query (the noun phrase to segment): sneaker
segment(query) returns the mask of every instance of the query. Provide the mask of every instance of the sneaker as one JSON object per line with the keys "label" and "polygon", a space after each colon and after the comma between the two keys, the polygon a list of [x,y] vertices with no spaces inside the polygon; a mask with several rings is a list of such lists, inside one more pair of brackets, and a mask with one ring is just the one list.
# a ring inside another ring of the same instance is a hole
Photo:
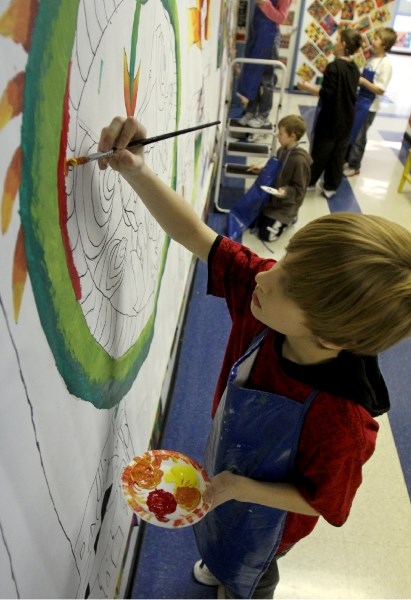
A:
{"label": "sneaker", "polygon": [[281,221],[275,220],[272,226],[267,226],[266,228],[268,232],[268,240],[269,242],[276,241],[286,229],[287,229],[288,225],[280,222]]}
{"label": "sneaker", "polygon": [[322,194],[326,199],[330,199],[336,194],[336,190],[326,190],[324,187],[322,190]]}
{"label": "sneaker", "polygon": [[237,120],[237,123],[242,126],[248,126],[250,120],[251,120],[256,116],[252,113],[248,112],[246,112],[242,117]]}
{"label": "sneaker", "polygon": [[194,564],[193,571],[194,578],[200,583],[204,585],[213,586],[219,586],[220,584],[219,580],[214,576],[203,561],[199,560]]}
{"label": "sneaker", "polygon": [[360,169],[353,168],[348,166],[347,168],[344,168],[343,173],[344,176],[347,177],[351,177],[359,174],[360,173]]}
{"label": "sneaker", "polygon": [[249,128],[256,128],[258,129],[264,127],[271,126],[271,123],[269,119],[260,115],[257,115],[257,116],[250,119],[247,124]]}

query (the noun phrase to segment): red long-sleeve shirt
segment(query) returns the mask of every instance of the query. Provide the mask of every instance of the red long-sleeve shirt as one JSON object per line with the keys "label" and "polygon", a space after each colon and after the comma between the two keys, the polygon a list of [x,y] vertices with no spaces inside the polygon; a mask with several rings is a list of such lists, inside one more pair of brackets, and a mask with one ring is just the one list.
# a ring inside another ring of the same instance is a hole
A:
{"label": "red long-sleeve shirt", "polygon": [[[281,351],[283,336],[270,329],[265,337],[246,386],[255,389],[264,390],[304,402],[313,389],[319,390],[308,411],[302,429],[298,447],[293,482],[302,495],[319,514],[334,526],[341,526],[347,518],[356,492],[362,480],[362,467],[374,452],[377,434],[379,426],[370,413],[360,402],[362,395],[367,396],[369,389],[377,389],[377,397],[381,391],[382,403],[389,401],[385,397],[386,389],[378,370],[363,368],[363,360],[346,353],[325,364],[302,366],[283,359]],[[254,318],[250,310],[251,296],[255,286],[255,275],[262,270],[269,270],[276,262],[270,259],[262,259],[240,244],[226,238],[220,238],[214,245],[209,257],[209,293],[225,298],[232,320],[232,327],[214,400],[213,411],[217,408],[227,380],[230,369],[236,360],[243,355],[252,340],[265,326]],[[278,552],[282,552],[310,533],[317,523],[319,518],[290,512],[286,518],[285,526]],[[321,389],[321,379],[341,379],[341,390],[346,384],[346,379],[358,379],[358,383],[354,382],[354,392],[357,402],[342,395]],[[320,383],[316,385],[308,382],[313,379],[319,379]]]}
{"label": "red long-sleeve shirt", "polygon": [[291,4],[291,0],[277,0],[275,7],[270,0],[266,0],[263,4],[256,5],[265,15],[269,19],[280,25],[285,21],[288,15],[289,9]]}

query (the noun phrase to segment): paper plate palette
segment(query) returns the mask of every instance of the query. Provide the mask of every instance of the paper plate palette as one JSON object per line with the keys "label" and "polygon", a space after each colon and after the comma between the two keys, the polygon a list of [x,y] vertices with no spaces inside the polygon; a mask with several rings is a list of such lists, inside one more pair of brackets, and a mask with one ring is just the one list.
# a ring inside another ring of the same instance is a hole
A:
{"label": "paper plate palette", "polygon": [[125,468],[122,475],[123,492],[132,510],[136,512],[140,518],[152,524],[167,528],[179,528],[192,525],[202,519],[208,511],[210,506],[203,499],[203,493],[209,480],[205,470],[194,460],[176,451],[160,450],[152,450],[134,458]]}
{"label": "paper plate palette", "polygon": [[278,195],[278,189],[263,185],[259,187],[264,191],[272,195]]}

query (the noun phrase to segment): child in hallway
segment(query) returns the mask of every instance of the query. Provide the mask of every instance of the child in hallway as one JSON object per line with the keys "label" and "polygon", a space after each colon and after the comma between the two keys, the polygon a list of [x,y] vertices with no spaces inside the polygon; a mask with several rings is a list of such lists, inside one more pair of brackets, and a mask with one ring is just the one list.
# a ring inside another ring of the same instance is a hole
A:
{"label": "child in hallway", "polygon": [[360,86],[359,98],[369,106],[367,114],[355,138],[355,140],[349,148],[346,165],[343,172],[346,177],[350,177],[360,173],[361,163],[364,153],[367,141],[367,132],[373,122],[380,105],[380,98],[386,90],[390,81],[392,74],[392,66],[386,53],[390,50],[397,40],[397,34],[392,28],[384,27],[380,27],[375,33],[372,43],[374,56],[367,64],[359,81]]}
{"label": "child in hallway", "polygon": [[336,527],[347,520],[356,491],[362,482],[362,467],[374,452],[378,428],[375,418],[389,410],[389,398],[375,355],[411,334],[411,232],[387,219],[356,213],[333,213],[310,222],[293,236],[281,261],[260,258],[241,244],[218,235],[199,218],[188,202],[158,178],[144,162],[144,148],[124,149],[131,141],[146,137],[146,130],[133,118],[116,117],[101,133],[98,151],[116,150],[111,158],[98,161],[101,169],[113,168],[129,183],[167,234],[209,265],[209,292],[226,300],[233,323],[213,404],[213,419],[204,465],[212,479],[204,497],[212,505],[209,512],[194,528],[202,560],[195,564],[194,574],[199,581],[211,585],[223,584],[227,598],[272,598],[279,578],[277,560],[313,530],[320,516]]}
{"label": "child in hallway", "polygon": [[[246,112],[239,120],[240,124],[248,127],[259,128],[270,125],[269,116],[272,108],[274,88],[276,79],[273,66],[258,65],[245,63],[242,68],[238,89],[238,94],[242,102],[246,107]],[[256,0],[253,18],[245,53],[246,58],[278,60],[278,48],[280,41],[279,25],[285,21],[291,4],[291,0]]]}
{"label": "child in hallway", "polygon": [[289,115],[280,120],[278,127],[278,139],[281,146],[277,153],[277,157],[282,163],[281,171],[272,186],[278,188],[277,193],[271,196],[270,200],[261,213],[257,220],[257,228],[260,239],[267,241],[276,241],[290,225],[296,222],[299,209],[303,201],[310,178],[310,167],[312,160],[306,151],[298,145],[299,141],[306,132],[306,123],[299,115]]}
{"label": "child in hallway", "polygon": [[346,29],[338,32],[334,50],[335,60],[327,65],[321,87],[316,86],[304,81],[298,83],[297,88],[319,96],[318,112],[314,129],[314,134],[311,152],[313,163],[311,167],[311,177],[309,188],[313,189],[323,172],[324,174],[323,195],[328,199],[332,198],[340,184],[343,176],[343,167],[348,146],[350,134],[354,120],[357,87],[360,75],[357,65],[353,61],[353,54],[357,52],[361,45],[361,35],[353,29]]}

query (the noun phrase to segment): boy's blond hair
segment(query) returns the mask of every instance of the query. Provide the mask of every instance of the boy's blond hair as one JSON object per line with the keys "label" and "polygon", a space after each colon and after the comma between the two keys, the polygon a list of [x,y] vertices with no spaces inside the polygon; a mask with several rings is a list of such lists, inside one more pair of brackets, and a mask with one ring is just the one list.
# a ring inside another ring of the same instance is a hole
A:
{"label": "boy's blond hair", "polygon": [[284,117],[280,120],[278,124],[278,128],[283,127],[288,135],[295,134],[297,142],[305,134],[306,130],[306,123],[302,117],[298,115],[289,115]]}
{"label": "boy's blond hair", "polygon": [[327,341],[356,353],[372,355],[381,352],[411,334],[411,233],[402,226],[377,216],[342,212],[328,215],[312,221],[295,234],[289,243],[284,267],[289,275],[289,295],[306,314],[308,326],[313,334]]}
{"label": "boy's blond hair", "polygon": [[376,32],[373,34],[378,36],[381,40],[385,50],[388,52],[397,41],[397,34],[392,28],[386,27],[381,27],[374,31]]}

